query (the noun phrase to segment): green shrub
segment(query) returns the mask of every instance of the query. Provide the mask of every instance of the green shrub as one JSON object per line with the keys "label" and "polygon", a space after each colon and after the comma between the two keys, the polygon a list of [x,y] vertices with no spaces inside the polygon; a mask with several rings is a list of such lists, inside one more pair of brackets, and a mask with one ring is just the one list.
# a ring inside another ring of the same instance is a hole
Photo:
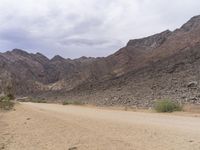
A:
{"label": "green shrub", "polygon": [[63,101],[62,104],[65,105],[69,105],[72,104],[68,101]]}
{"label": "green shrub", "polygon": [[10,100],[14,100],[15,98],[13,94],[9,93],[7,96]]}
{"label": "green shrub", "polygon": [[3,110],[11,110],[14,106],[14,102],[12,102],[9,96],[3,96],[5,97],[1,97],[0,100],[0,109]]}
{"label": "green shrub", "polygon": [[46,101],[43,97],[42,99],[40,98],[29,98],[29,102],[36,103],[47,103],[47,99]]}
{"label": "green shrub", "polygon": [[76,105],[84,105],[84,103],[80,101],[74,101],[73,104]]}
{"label": "green shrub", "polygon": [[66,100],[61,103],[64,105],[84,105],[84,103],[80,101],[70,101]]}
{"label": "green shrub", "polygon": [[31,102],[38,103],[47,103],[47,101],[45,100],[40,99],[36,99]]}
{"label": "green shrub", "polygon": [[159,100],[155,102],[154,107],[157,112],[166,112],[181,111],[182,110],[182,106],[181,108],[180,104],[177,103],[170,100]]}

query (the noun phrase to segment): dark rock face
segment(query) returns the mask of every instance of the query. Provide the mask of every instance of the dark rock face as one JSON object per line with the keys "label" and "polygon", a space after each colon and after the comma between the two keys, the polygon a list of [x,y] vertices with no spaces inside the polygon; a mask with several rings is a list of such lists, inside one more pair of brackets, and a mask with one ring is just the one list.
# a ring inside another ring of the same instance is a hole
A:
{"label": "dark rock face", "polygon": [[187,32],[191,31],[192,30],[198,29],[200,25],[200,17],[199,16],[195,16],[193,17],[185,24],[181,27],[181,29]]}
{"label": "dark rock face", "polygon": [[83,57],[73,60],[69,59],[65,59],[59,56],[56,56],[50,60],[41,54],[30,54],[17,48],[10,52],[0,53],[0,92],[4,90],[8,85],[13,87],[13,91],[18,95],[35,95],[55,97],[62,96],[66,98],[83,100],[86,102],[101,105],[135,105],[144,107],[151,106],[154,100],[166,98],[185,103],[200,103],[200,43],[200,16],[195,16],[180,28],[172,32],[168,30],[158,34],[141,39],[130,40],[126,46],[112,55],[104,58],[91,58]]}
{"label": "dark rock face", "polygon": [[168,36],[170,36],[172,32],[168,30],[165,31],[161,33],[157,34],[156,34],[152,36],[141,39],[130,40],[127,45],[127,47],[143,47],[145,50],[152,49],[159,47],[162,43],[164,43]]}

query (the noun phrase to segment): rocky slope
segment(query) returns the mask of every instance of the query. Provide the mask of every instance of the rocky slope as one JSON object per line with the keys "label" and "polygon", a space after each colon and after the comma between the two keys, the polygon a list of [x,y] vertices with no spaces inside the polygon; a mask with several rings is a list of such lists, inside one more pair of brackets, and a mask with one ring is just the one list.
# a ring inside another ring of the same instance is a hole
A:
{"label": "rocky slope", "polygon": [[89,58],[83,57],[75,60],[65,59],[59,56],[56,56],[50,60],[41,54],[30,54],[15,48],[12,52],[0,53],[0,90],[3,91],[6,87],[11,86],[14,92],[18,95],[30,95],[49,96],[54,98],[58,96],[62,96],[67,99],[78,99],[90,103],[102,105],[131,105],[148,106],[152,104],[153,100],[167,98],[186,103],[200,103],[200,87],[199,83],[200,59],[200,16],[195,16],[180,28],[172,32],[168,30],[152,36],[140,39],[130,40],[126,46],[110,56],[103,58]]}
{"label": "rocky slope", "polygon": [[40,91],[55,91],[63,89],[68,90],[72,89],[82,81],[88,78],[89,74],[88,69],[85,67],[92,62],[93,62],[94,58],[82,58],[75,60],[65,59],[59,56],[55,56],[50,60],[41,54],[39,53],[35,54],[31,54],[19,49],[15,49],[10,52],[0,54],[0,63],[1,67],[0,74],[1,90],[5,89],[8,86],[12,87],[14,92],[18,95],[24,95],[32,93],[36,93]]}

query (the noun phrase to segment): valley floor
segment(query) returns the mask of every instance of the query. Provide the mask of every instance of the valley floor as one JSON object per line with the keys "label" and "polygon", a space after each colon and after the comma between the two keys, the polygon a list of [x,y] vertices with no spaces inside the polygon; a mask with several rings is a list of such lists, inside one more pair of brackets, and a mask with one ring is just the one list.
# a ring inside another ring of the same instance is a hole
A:
{"label": "valley floor", "polygon": [[11,150],[200,150],[200,117],[196,116],[151,113],[135,112],[116,110],[110,110],[80,106],[65,106],[53,104],[22,103],[17,105],[15,111],[4,113],[0,112],[0,149]]}

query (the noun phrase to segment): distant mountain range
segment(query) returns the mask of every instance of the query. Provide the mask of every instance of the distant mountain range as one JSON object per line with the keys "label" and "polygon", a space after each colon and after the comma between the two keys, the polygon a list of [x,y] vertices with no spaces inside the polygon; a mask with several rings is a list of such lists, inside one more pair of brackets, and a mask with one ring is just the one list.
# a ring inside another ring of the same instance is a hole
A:
{"label": "distant mountain range", "polygon": [[50,59],[39,53],[31,54],[19,49],[15,49],[4,53],[0,53],[0,93],[4,91],[8,86],[11,87],[14,93],[19,96],[24,96],[47,97],[54,100],[61,98],[81,100],[87,103],[91,103],[99,105],[125,105],[150,106],[155,99],[170,99],[184,103],[200,103],[200,20],[200,16],[195,16],[180,28],[172,32],[168,30],[158,34],[140,39],[130,40],[127,45],[108,57],[98,58],[92,58],[82,57],[78,59],[65,59],[60,56],[56,56]]}

